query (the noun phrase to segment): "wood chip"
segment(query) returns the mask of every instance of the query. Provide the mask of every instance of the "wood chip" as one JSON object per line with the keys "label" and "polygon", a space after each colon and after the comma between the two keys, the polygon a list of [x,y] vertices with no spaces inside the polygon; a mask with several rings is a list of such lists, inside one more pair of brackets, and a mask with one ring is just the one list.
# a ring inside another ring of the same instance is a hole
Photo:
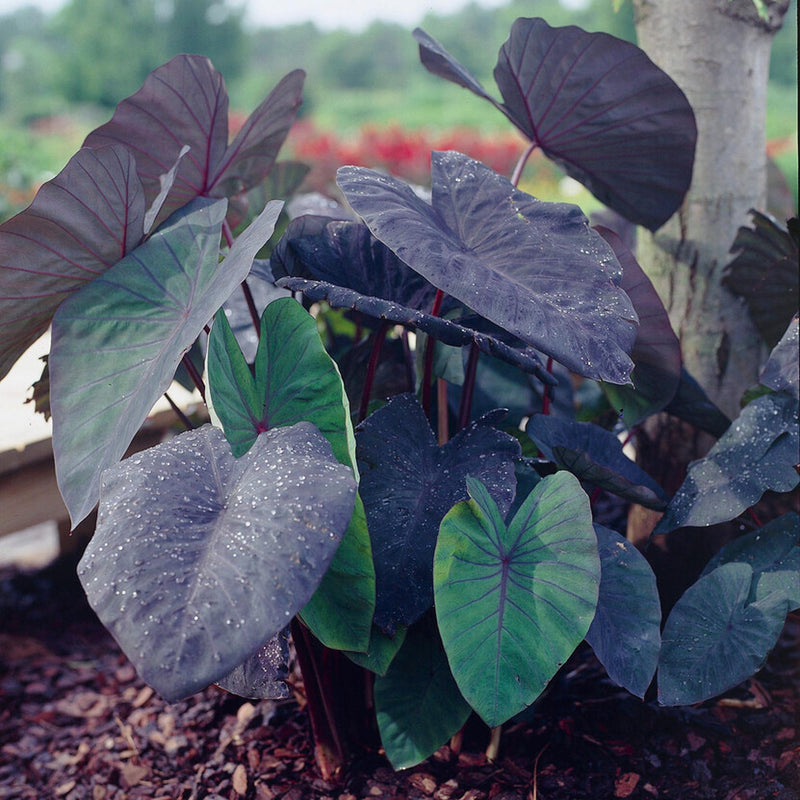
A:
{"label": "wood chip", "polygon": [[239,795],[242,796],[246,794],[248,789],[248,785],[247,772],[243,764],[239,764],[235,769],[232,776],[232,783],[234,791]]}
{"label": "wood chip", "polygon": [[616,779],[614,797],[617,798],[628,798],[635,790],[641,778],[639,774],[632,772],[628,772],[621,775]]}

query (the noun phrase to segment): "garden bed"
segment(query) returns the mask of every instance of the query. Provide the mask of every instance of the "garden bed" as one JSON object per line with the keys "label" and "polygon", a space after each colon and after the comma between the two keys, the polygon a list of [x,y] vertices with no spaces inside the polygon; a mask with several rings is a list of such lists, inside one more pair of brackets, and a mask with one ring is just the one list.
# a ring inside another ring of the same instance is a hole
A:
{"label": "garden bed", "polygon": [[129,798],[265,800],[272,798],[434,798],[440,800],[623,798],[713,798],[721,800],[796,800],[800,795],[800,670],[800,617],[792,616],[765,668],[754,679],[722,697],[692,708],[659,708],[655,702],[642,702],[611,684],[590,651],[582,646],[554,679],[527,723],[505,725],[498,761],[486,762],[487,730],[473,721],[467,725],[460,755],[445,747],[416,768],[395,773],[380,752],[366,753],[352,762],[335,781],[323,781],[316,770],[299,680],[294,683],[294,699],[280,703],[247,701],[212,687],[178,703],[168,705],[144,684],[88,607],[75,575],[75,562],[65,558],[42,571],[26,574],[6,568],[0,575],[0,799],[118,800]]}

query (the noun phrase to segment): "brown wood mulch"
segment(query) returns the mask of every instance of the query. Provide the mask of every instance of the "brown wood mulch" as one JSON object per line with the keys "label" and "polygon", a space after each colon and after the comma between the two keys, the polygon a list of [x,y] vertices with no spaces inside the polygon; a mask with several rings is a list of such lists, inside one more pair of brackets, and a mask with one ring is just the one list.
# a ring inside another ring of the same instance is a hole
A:
{"label": "brown wood mulch", "polygon": [[580,649],[550,685],[527,722],[505,726],[498,760],[486,761],[487,730],[474,721],[467,725],[460,754],[446,746],[417,768],[395,773],[380,752],[366,753],[346,767],[334,780],[324,781],[315,768],[300,683],[294,699],[279,703],[246,701],[212,687],[175,705],[166,703],[144,684],[86,605],[68,559],[35,574],[0,571],[0,799],[115,800],[145,798],[164,800],[306,800],[372,798],[432,798],[438,800],[569,800],[588,798],[763,800],[799,800],[800,789],[800,617],[790,617],[778,647],[758,676],[720,699],[691,708],[667,709],[632,697],[611,684],[588,649]]}

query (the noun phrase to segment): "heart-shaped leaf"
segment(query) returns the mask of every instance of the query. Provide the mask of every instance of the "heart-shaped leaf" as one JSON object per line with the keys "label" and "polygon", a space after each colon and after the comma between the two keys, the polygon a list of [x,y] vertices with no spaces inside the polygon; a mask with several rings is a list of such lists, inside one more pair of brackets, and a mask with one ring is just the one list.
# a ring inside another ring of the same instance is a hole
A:
{"label": "heart-shaped leaf", "polygon": [[363,218],[373,234],[429,282],[490,321],[579,374],[616,383],[626,383],[633,365],[628,355],[636,335],[636,314],[626,294],[616,285],[622,271],[609,245],[592,229],[578,206],[542,202],[520,191],[488,167],[457,152],[432,153],[433,206],[420,199],[407,184],[377,172],[357,167],[342,167],[338,172],[338,183],[354,210]]}
{"label": "heart-shaped leaf", "polygon": [[532,141],[571,176],[585,185],[598,199],[627,218],[655,231],[676,211],[690,185],[697,133],[693,112],[682,90],[636,46],[604,33],[590,33],[573,26],[553,28],[540,18],[515,20],[509,37],[500,50],[494,76],[504,101],[499,103],[438,43],[420,31],[415,32],[423,64],[434,73],[467,88],[493,103]]}
{"label": "heart-shaped leaf", "polygon": [[780,609],[769,603],[749,602],[754,570],[745,562],[724,563],[701,578],[687,590],[671,611],[664,628],[658,676],[659,688],[658,692],[659,702],[664,705],[680,705],[697,703],[719,694],[735,686],[755,673],[762,665],[783,629],[786,613],[786,604]]}
{"label": "heart-shaped leaf", "polygon": [[614,531],[595,523],[601,567],[601,579],[596,613],[586,638],[611,679],[637,696],[643,697],[655,673],[660,647],[661,608],[655,577],[647,561],[631,543]]}
{"label": "heart-shaped leaf", "polygon": [[473,344],[482,352],[492,355],[529,373],[533,374],[546,385],[553,385],[558,382],[545,370],[538,352],[530,347],[514,347],[494,336],[482,333],[472,328],[379,298],[361,295],[354,291],[327,283],[299,278],[285,277],[277,281],[278,286],[303,293],[306,298],[313,301],[324,300],[334,308],[349,308],[378,319],[394,322],[418,330],[446,344],[457,346]]}
{"label": "heart-shaped leaf", "polygon": [[246,276],[256,252],[269,237],[282,203],[269,204],[260,217],[237,239],[223,263],[219,264],[219,239],[227,202],[198,199],[177,213],[145,243],[63,303],[54,317],[50,358],[51,404],[53,419],[53,446],[59,487],[74,525],[86,516],[96,504],[101,472],[121,458],[159,396],[168,388],[180,360],[219,307]]}
{"label": "heart-shaped leaf", "polygon": [[[254,377],[223,314],[218,313],[210,336],[207,365],[210,395],[214,409],[236,456],[246,453],[262,432],[306,420],[314,424],[329,441],[338,460],[352,469],[356,469],[355,446],[347,399],[337,367],[324,349],[314,319],[292,298],[279,298],[268,305],[262,314]],[[369,640],[375,593],[375,579],[365,515],[361,500],[357,497],[354,513],[344,540],[318,593],[303,611],[303,618],[319,639],[330,648],[353,650],[365,649]]]}
{"label": "heart-shaped leaf", "polygon": [[686,479],[667,507],[666,513],[654,530],[654,534],[665,533],[683,526],[707,526],[733,519],[759,500],[766,490],[781,492],[791,491],[798,483],[798,475],[794,468],[800,447],[800,432],[798,425],[797,401],[787,394],[768,394],[758,398],[745,407],[737,419],[704,458],[690,464]]}
{"label": "heart-shaped leaf", "polygon": [[291,696],[291,692],[285,682],[288,675],[289,650],[288,643],[289,628],[287,627],[274,636],[243,663],[215,683],[222,688],[239,696],[254,699],[285,699]]}
{"label": "heart-shaped leaf", "polygon": [[800,363],[797,358],[800,351],[800,339],[798,333],[798,317],[796,313],[786,331],[772,352],[761,373],[760,382],[764,385],[776,391],[789,393],[796,399],[800,399]]}
{"label": "heart-shaped leaf", "polygon": [[634,462],[624,454],[621,442],[611,433],[592,423],[574,421],[541,414],[531,416],[526,427],[526,432],[547,458],[582,480],[649,508],[660,510],[665,508],[668,497],[662,488]]}
{"label": "heart-shaped leaf", "polygon": [[730,426],[731,421],[710,399],[704,390],[686,369],[682,366],[680,379],[675,395],[664,410],[668,413],[681,419],[710,434],[716,438],[721,437]]}
{"label": "heart-shaped leaf", "polygon": [[630,378],[634,387],[602,384],[612,406],[619,411],[622,419],[628,428],[638,425],[645,417],[664,409],[676,394],[681,376],[682,359],[679,342],[672,329],[668,314],[657,292],[629,249],[615,232],[607,228],[597,227],[598,231],[613,249],[624,271],[620,285],[630,298],[639,319],[639,326],[631,354],[635,366]]}
{"label": "heart-shaped leaf", "polygon": [[145,199],[133,157],[125,147],[115,146],[95,150],[83,149],[78,151],[59,174],[40,188],[30,206],[0,226],[0,379],[5,376],[19,357],[47,328],[60,303],[112,266],[140,243],[144,233]]}
{"label": "heart-shaped leaf", "polygon": [[111,143],[123,143],[135,154],[137,170],[149,205],[160,191],[159,177],[171,168],[184,145],[189,145],[189,153],[182,160],[172,188],[157,218],[158,224],[197,196],[226,197],[238,194],[255,185],[268,174],[299,109],[305,75],[300,69],[289,73],[250,116],[233,141],[228,144],[228,98],[222,76],[204,56],[180,54],[152,72],[135,94],[119,103],[110,121],[90,133],[84,143],[85,147],[96,148]]}
{"label": "heart-shaped leaf", "polygon": [[466,477],[472,474],[491,487],[504,511],[511,505],[514,493],[514,474],[513,459],[519,456],[519,445],[513,438],[491,427],[492,417],[474,422],[442,447],[438,446],[422,409],[414,395],[398,395],[362,423],[357,432],[358,460],[363,472],[359,489],[365,505],[372,542],[377,584],[375,624],[391,633],[398,624],[408,625],[417,620],[433,603],[432,563],[440,522],[453,504],[466,497]]}
{"label": "heart-shaped leaf", "polygon": [[428,615],[410,629],[401,648],[384,677],[377,677],[374,686],[376,718],[386,756],[396,770],[414,766],[428,757],[460,730],[471,713],[471,708],[461,695],[453,677],[432,615]]}
{"label": "heart-shaped leaf", "polygon": [[584,638],[595,614],[600,580],[600,564],[588,499],[573,475],[562,471],[539,482],[507,526],[486,487],[472,478],[467,479],[470,501],[457,504],[442,521],[434,559],[435,605],[439,628],[452,673],[464,697],[489,726],[496,727],[534,702],[554,674]]}
{"label": "heart-shaped leaf", "polygon": [[776,221],[767,215],[751,209],[754,228],[740,227],[730,252],[738,253],[728,266],[723,282],[732,292],[744,298],[749,308],[752,319],[762,337],[770,346],[774,346],[782,336],[789,321],[797,311],[800,280],[798,273],[798,242],[789,231],[780,227]]}
{"label": "heart-shaped leaf", "polygon": [[308,422],[271,431],[260,437],[245,456],[235,460],[221,431],[210,426],[186,433],[113,466],[104,473],[97,529],[78,568],[89,602],[144,679],[169,701],[180,699],[225,676],[279,632],[312,595],[331,560],[352,513],[356,487],[351,470],[337,463],[325,438]]}

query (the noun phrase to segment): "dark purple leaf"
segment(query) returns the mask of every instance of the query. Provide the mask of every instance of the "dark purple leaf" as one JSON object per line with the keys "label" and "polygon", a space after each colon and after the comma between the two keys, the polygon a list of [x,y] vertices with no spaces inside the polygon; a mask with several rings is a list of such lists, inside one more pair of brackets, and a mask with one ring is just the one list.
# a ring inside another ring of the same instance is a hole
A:
{"label": "dark purple leaf", "polygon": [[605,384],[604,388],[613,407],[619,411],[627,427],[635,426],[647,416],[665,408],[675,395],[680,380],[682,363],[680,344],[672,329],[668,314],[655,289],[633,255],[616,233],[606,228],[598,227],[598,231],[611,246],[623,268],[623,276],[620,285],[630,298],[639,318],[639,329],[630,355],[635,365],[631,377],[633,387]]}
{"label": "dark purple leaf", "polygon": [[789,231],[780,227],[776,221],[767,215],[751,210],[754,228],[740,227],[730,252],[738,253],[728,266],[723,282],[732,292],[744,298],[749,308],[754,324],[765,341],[772,347],[777,344],[798,307],[798,242]]}
{"label": "dark purple leaf", "polygon": [[633,221],[655,231],[676,211],[690,185],[697,132],[693,112],[681,89],[636,46],[604,33],[589,33],[573,26],[552,29],[543,19],[516,19],[508,41],[501,47],[494,75],[504,101],[500,104],[437,42],[419,30],[416,34],[423,64],[433,73],[467,88],[493,103],[530,139],[570,175],[588,187],[603,203]]}
{"label": "dark purple leaf", "polygon": [[340,167],[337,181],[354,210],[365,220],[373,235],[393,250],[401,259],[437,287],[486,318],[579,374],[616,383],[626,383],[633,365],[628,356],[636,334],[636,314],[626,294],[616,285],[622,271],[609,245],[592,229],[578,206],[543,202],[516,189],[510,182],[482,164],[457,152],[432,153],[432,207],[416,196],[407,184],[377,172],[357,167]]}
{"label": "dark purple leaf", "polygon": [[227,691],[242,697],[254,699],[286,699],[291,696],[291,692],[285,681],[288,676],[289,647],[288,642],[289,628],[287,627],[274,636],[255,653],[221,679],[217,680],[216,684]]}
{"label": "dark purple leaf", "polygon": [[570,471],[578,478],[651,509],[664,510],[668,497],[662,488],[633,461],[624,454],[621,442],[611,433],[592,423],[567,420],[535,413],[529,420],[526,427],[527,434],[538,446],[546,458],[554,462],[561,468]]}
{"label": "dark purple leaf", "polygon": [[349,308],[372,317],[397,323],[413,329],[417,329],[446,344],[460,346],[474,343],[480,350],[517,366],[524,371],[534,374],[541,382],[553,386],[558,382],[544,368],[537,351],[529,347],[515,348],[497,338],[447,320],[379,298],[361,295],[351,290],[323,282],[288,277],[279,279],[276,285],[295,291],[300,291],[311,301],[325,300],[334,308]]}
{"label": "dark purple leaf", "polygon": [[116,263],[140,243],[144,232],[145,198],[133,158],[125,148],[117,146],[94,150],[80,149],[57,176],[42,186],[30,206],[0,226],[0,379],[23,353],[46,329],[61,302]]}
{"label": "dark purple leaf", "polygon": [[675,395],[664,410],[668,413],[690,423],[696,427],[709,433],[718,438],[723,435],[731,423],[730,419],[713,403],[699,384],[686,370],[682,368],[680,381]]}
{"label": "dark purple leaf", "polygon": [[89,134],[83,145],[94,148],[111,143],[122,143],[133,151],[148,205],[160,191],[159,178],[173,166],[184,144],[191,149],[182,160],[172,189],[157,218],[158,223],[197,196],[223,197],[238,194],[255,185],[268,174],[300,105],[304,73],[299,70],[289,73],[251,115],[232,143],[228,145],[228,98],[222,77],[206,57],[181,54],[153,71],[135,94],[120,103],[110,121]]}
{"label": "dark purple leaf", "polygon": [[467,498],[466,477],[471,474],[487,485],[505,514],[513,500],[515,483],[513,459],[520,455],[519,445],[512,437],[491,427],[498,414],[481,419],[463,430],[444,446],[438,446],[421,407],[414,395],[397,395],[367,419],[356,432],[357,454],[362,475],[359,490],[366,509],[376,571],[376,601],[375,624],[390,633],[399,624],[412,624],[433,602],[432,564],[440,521],[455,503]]}
{"label": "dark purple leaf", "polygon": [[171,703],[227,676],[283,628],[309,600],[329,566],[352,514],[357,487],[351,470],[337,462],[326,439],[310,423],[301,422],[291,427],[270,430],[259,437],[247,454],[235,460],[222,431],[207,425],[124,460],[104,472],[97,529],[77,569],[90,603],[144,679]]}

